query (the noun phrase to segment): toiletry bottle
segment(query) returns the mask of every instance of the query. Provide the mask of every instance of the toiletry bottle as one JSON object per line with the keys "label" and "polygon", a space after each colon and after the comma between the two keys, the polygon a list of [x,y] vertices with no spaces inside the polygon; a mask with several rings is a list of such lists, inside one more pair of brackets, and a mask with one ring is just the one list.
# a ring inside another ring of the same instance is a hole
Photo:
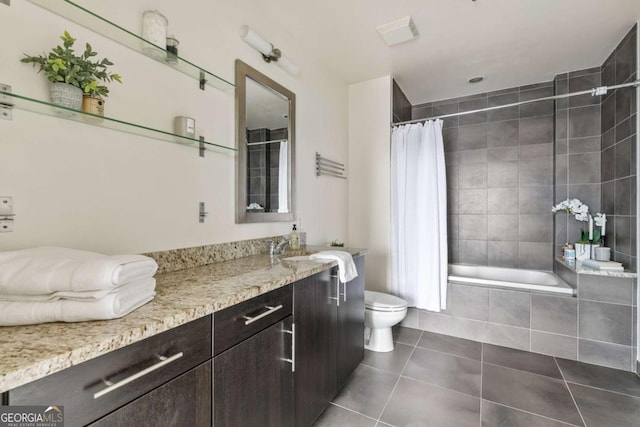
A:
{"label": "toiletry bottle", "polygon": [[290,248],[293,249],[299,249],[300,247],[300,239],[298,231],[297,233],[297,228],[296,224],[294,224],[290,236]]}

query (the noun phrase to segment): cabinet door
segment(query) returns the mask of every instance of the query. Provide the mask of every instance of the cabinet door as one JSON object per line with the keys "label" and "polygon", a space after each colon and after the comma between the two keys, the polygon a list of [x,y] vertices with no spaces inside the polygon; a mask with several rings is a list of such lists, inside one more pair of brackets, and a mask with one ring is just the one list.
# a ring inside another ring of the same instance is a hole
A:
{"label": "cabinet door", "polygon": [[363,360],[364,356],[364,316],[365,312],[364,301],[365,280],[364,255],[354,258],[358,273],[358,277],[345,284],[340,284],[341,294],[340,305],[338,309],[337,346],[337,381],[338,387],[342,387],[351,374]]}
{"label": "cabinet door", "polygon": [[285,331],[292,331],[292,316],[288,317],[216,356],[214,360],[213,392],[214,396],[214,426],[219,427],[249,427],[262,426],[285,427],[293,425],[293,375],[291,363],[285,360],[292,358],[292,335]]}
{"label": "cabinet door", "polygon": [[329,403],[337,390],[336,377],[336,326],[337,316],[335,299],[337,292],[334,281],[330,277],[329,271],[325,271],[294,283],[294,317],[296,328],[296,369],[295,376],[296,426],[311,426]]}
{"label": "cabinet door", "polygon": [[211,361],[208,361],[159,387],[93,423],[91,427],[108,427],[151,426],[180,426],[211,427]]}

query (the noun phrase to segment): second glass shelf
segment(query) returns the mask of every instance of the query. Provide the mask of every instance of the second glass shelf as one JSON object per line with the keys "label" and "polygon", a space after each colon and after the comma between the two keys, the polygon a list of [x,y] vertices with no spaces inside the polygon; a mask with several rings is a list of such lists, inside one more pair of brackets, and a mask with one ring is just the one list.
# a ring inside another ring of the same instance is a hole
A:
{"label": "second glass shelf", "polygon": [[158,46],[146,40],[140,36],[128,30],[69,0],[29,0],[30,2],[79,24],[155,60],[179,71],[199,81],[205,79],[205,84],[225,92],[231,92],[236,88],[234,84],[181,57],[174,57],[176,61],[168,62],[165,46]]}
{"label": "second glass shelf", "polygon": [[206,148],[222,152],[234,152],[238,151],[236,148],[197,139],[190,138],[142,125],[125,121],[111,117],[95,115],[78,110],[68,108],[47,102],[9,92],[0,91],[0,99],[9,99],[14,108],[17,109],[36,113],[68,120],[72,120],[94,126],[107,128],[140,136],[182,145],[192,145],[198,148],[201,141],[203,142]]}

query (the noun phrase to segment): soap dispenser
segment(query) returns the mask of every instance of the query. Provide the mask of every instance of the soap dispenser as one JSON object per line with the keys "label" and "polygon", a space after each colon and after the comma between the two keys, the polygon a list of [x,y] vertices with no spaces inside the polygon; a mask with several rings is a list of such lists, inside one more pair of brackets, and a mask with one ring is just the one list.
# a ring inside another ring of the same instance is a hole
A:
{"label": "soap dispenser", "polygon": [[290,248],[293,249],[299,249],[300,247],[300,239],[298,231],[297,233],[297,228],[296,224],[293,224],[292,233],[291,231],[290,238]]}

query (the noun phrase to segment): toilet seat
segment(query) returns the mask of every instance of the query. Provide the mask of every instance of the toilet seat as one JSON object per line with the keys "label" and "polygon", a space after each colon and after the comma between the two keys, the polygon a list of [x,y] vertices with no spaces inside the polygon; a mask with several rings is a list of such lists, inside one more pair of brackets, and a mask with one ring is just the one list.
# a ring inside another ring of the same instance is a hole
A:
{"label": "toilet seat", "polygon": [[372,311],[391,312],[404,311],[407,307],[407,302],[401,298],[388,294],[371,291],[365,291],[365,308]]}

